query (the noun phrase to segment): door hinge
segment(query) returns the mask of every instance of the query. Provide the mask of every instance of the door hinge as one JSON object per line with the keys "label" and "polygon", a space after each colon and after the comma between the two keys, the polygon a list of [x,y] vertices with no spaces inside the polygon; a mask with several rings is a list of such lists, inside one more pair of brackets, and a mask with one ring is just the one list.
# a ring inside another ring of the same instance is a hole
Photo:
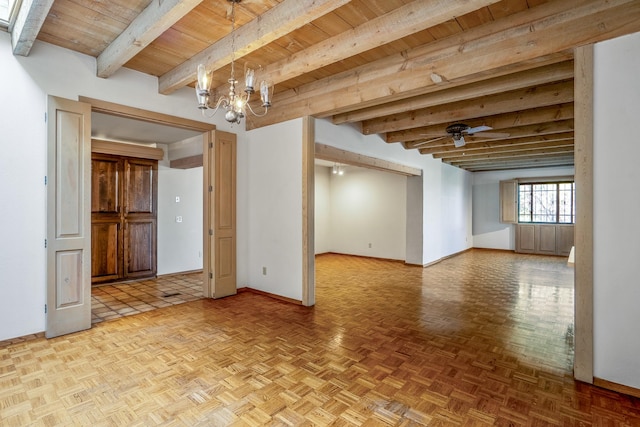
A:
{"label": "door hinge", "polygon": [[47,304],[45,304],[44,309],[45,315],[47,312]]}
{"label": "door hinge", "polygon": [[209,274],[209,278],[212,279],[213,279],[213,273],[210,272]]}
{"label": "door hinge", "polygon": [[45,239],[44,242],[44,248],[47,248],[47,239]]}
{"label": "door hinge", "polygon": [[211,228],[209,231],[209,235],[212,236],[213,236],[213,231]]}
{"label": "door hinge", "polygon": [[209,144],[209,148],[213,148],[213,144],[211,141]]}
{"label": "door hinge", "polygon": [[209,186],[209,187],[208,191],[211,192],[213,191],[213,186]]}
{"label": "door hinge", "polygon": [[44,120],[46,124],[47,121],[47,112],[45,112],[44,115]]}
{"label": "door hinge", "polygon": [[48,178],[46,175],[44,178],[44,184],[47,185],[48,183]]}

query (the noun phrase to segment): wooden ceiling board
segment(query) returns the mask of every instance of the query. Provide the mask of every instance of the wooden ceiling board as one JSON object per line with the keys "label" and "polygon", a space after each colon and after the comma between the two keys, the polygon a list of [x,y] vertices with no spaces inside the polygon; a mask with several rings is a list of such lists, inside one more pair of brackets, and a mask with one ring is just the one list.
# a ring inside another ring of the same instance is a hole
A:
{"label": "wooden ceiling board", "polygon": [[489,9],[495,21],[496,20],[501,19],[522,11],[528,9],[528,5],[526,0],[502,0],[501,2],[488,6]]}
{"label": "wooden ceiling board", "polygon": [[230,22],[225,19],[214,14],[201,3],[187,15],[172,26],[173,31],[182,32],[206,44],[206,46],[210,45],[227,35],[230,28]]}
{"label": "wooden ceiling board", "polygon": [[473,12],[469,13],[456,17],[456,20],[462,29],[465,30],[493,21],[492,15],[488,7],[484,7]]}
{"label": "wooden ceiling board", "polygon": [[[95,11],[75,4],[66,0],[57,0],[52,7],[40,31],[39,39],[49,42],[58,41],[57,45],[89,55],[96,56],[100,53],[126,28],[127,24]],[[91,26],[87,26],[87,19],[91,22]],[[78,50],[82,46],[87,46],[82,50]],[[48,34],[51,38],[45,38]]]}
{"label": "wooden ceiling board", "polygon": [[86,8],[113,19],[118,20],[125,24],[125,26],[130,24],[153,0],[111,0],[107,1],[85,0],[68,0],[68,2],[84,8]]}
{"label": "wooden ceiling board", "polygon": [[[437,15],[454,7],[444,0],[424,3],[435,16],[442,16],[445,21],[427,28],[414,27],[416,32],[395,40],[386,40],[375,25],[370,29],[371,45],[356,49],[344,35],[406,5],[418,5],[412,0],[308,0],[310,9],[322,1],[329,12],[286,32],[243,57],[236,58],[236,78],[241,81],[245,63],[262,65],[265,73],[278,77],[272,107],[265,118],[247,118],[247,129],[307,115],[334,117],[337,123],[351,123],[365,133],[379,133],[391,143],[401,143],[407,149],[418,150],[425,155],[435,155],[456,166],[470,170],[499,170],[522,167],[572,164],[573,157],[561,151],[572,145],[564,141],[553,142],[545,133],[560,132],[573,123],[572,82],[554,75],[520,93],[521,98],[509,99],[515,92],[505,91],[505,79],[520,79],[522,72],[572,59],[575,46],[640,31],[640,2],[629,0],[475,0],[459,3],[459,16]],[[37,36],[41,40],[97,58],[150,4],[151,0],[55,0]],[[156,76],[165,76],[171,70],[196,68],[184,63],[224,39],[231,31],[231,3],[227,0],[204,0],[125,63],[125,67]],[[472,125],[487,124],[497,129],[506,128],[512,135],[501,141],[476,141],[477,137],[469,137],[467,150],[476,152],[474,160],[454,161],[456,153],[442,141],[425,144],[420,132],[432,132],[436,125],[441,130],[458,119]],[[236,7],[236,31],[241,35],[246,24],[286,0],[243,0]],[[212,77],[217,91],[226,92],[231,66],[223,63]],[[185,85],[193,87],[195,78],[183,70],[175,89]],[[447,102],[447,93],[456,96],[455,102]],[[336,43],[328,49],[327,41],[335,37]],[[557,97],[548,87],[557,87]],[[431,108],[420,108],[426,101]],[[287,16],[280,10],[280,19]]]}

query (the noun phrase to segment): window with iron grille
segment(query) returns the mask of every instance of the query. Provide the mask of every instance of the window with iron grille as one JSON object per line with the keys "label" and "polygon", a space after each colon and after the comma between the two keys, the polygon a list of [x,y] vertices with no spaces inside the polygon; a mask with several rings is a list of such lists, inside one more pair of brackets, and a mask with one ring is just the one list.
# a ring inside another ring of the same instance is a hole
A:
{"label": "window with iron grille", "polygon": [[522,223],[547,223],[570,224],[575,223],[575,183],[569,181],[565,182],[523,183],[519,184],[518,199],[518,221]]}

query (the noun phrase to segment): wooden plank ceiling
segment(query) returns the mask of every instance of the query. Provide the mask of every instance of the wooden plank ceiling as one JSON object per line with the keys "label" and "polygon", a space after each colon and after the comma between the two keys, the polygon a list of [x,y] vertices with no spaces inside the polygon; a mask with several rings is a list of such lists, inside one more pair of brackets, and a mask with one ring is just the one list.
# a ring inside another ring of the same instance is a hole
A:
{"label": "wooden plank ceiling", "polygon": [[[640,31],[640,0],[482,0],[464,1],[442,0],[242,0],[236,7],[236,32],[231,36],[231,3],[227,0],[112,0],[107,2],[87,0],[33,0],[23,26],[17,25],[12,34],[15,54],[27,54],[34,38],[98,58],[96,74],[107,79],[122,66],[159,77],[159,92],[168,95],[181,87],[194,85],[197,64],[203,61],[214,68],[214,83],[218,93],[226,93],[233,44],[237,69],[249,63],[262,65],[262,75],[275,84],[274,106],[264,118],[247,117],[247,129],[251,129],[307,115],[330,118],[337,124],[356,126],[365,134],[379,134],[390,144],[397,144],[470,171],[481,171],[548,166],[565,166],[574,164],[573,79],[573,47]],[[493,127],[489,134],[465,135],[466,145],[457,149],[444,129],[452,123]]]}

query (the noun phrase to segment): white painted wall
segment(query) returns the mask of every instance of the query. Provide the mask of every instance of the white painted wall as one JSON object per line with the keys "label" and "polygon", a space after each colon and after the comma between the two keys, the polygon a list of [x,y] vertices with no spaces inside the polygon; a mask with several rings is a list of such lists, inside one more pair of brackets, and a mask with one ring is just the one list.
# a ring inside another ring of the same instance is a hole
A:
{"label": "white painted wall", "polygon": [[640,33],[630,35],[595,45],[594,90],[594,283],[594,376],[599,378],[640,389],[640,335],[637,330],[640,323],[640,278],[638,268],[640,260],[640,228],[637,221],[640,216],[640,193],[638,186],[640,175],[637,160],[640,156],[640,139],[635,129],[640,113]]}
{"label": "white painted wall", "polygon": [[557,167],[555,168],[546,168],[485,172],[477,172],[473,174],[473,246],[479,248],[486,248],[506,250],[515,250],[515,225],[500,223],[500,207],[499,182],[503,180],[522,178],[558,176],[574,176],[574,167]]}
{"label": "white painted wall", "polygon": [[[158,275],[189,271],[199,270],[203,268],[202,252],[203,248],[203,168],[181,169],[172,169],[160,163],[158,174],[158,206],[157,229],[157,259]],[[176,222],[176,216],[183,218],[181,223]],[[176,202],[176,196],[180,198],[180,202]]]}
{"label": "white painted wall", "polygon": [[[0,159],[0,193],[3,198],[3,207],[0,211],[0,228],[4,243],[0,250],[0,340],[41,332],[45,327],[44,305],[46,292],[44,239],[46,235],[45,189],[43,184],[46,173],[46,126],[44,119],[48,94],[70,99],[85,96],[195,120],[206,121],[196,108],[192,88],[180,90],[170,96],[160,95],[157,90],[157,78],[123,68],[107,80],[95,77],[96,64],[94,58],[37,41],[28,57],[14,57],[11,52],[9,33],[0,32],[1,93],[5,102],[0,103],[0,140],[4,153]],[[220,129],[238,133],[241,141],[245,132],[238,127],[231,128],[219,114],[213,121]],[[246,168],[246,158],[238,158],[238,170]],[[245,213],[239,210],[239,224],[246,224]],[[246,248],[246,242],[239,242],[239,247]],[[244,186],[237,191],[247,191]],[[238,262],[245,265],[244,259]]]}
{"label": "white painted wall", "polygon": [[331,252],[389,259],[405,260],[406,240],[406,176],[362,168],[345,166],[345,174],[341,176],[331,175],[330,213],[331,217],[330,240]]}
{"label": "white painted wall", "polygon": [[0,104],[0,144],[2,148],[0,159],[0,193],[2,200],[0,211],[0,233],[3,237],[0,247],[0,340],[36,333],[44,330],[45,280],[45,268],[46,256],[44,241],[46,234],[46,195],[44,181],[46,166],[46,129],[44,119],[46,99],[42,90],[29,74],[25,73],[18,60],[12,56],[8,33],[0,32],[0,90],[3,100]]}
{"label": "white painted wall", "polygon": [[[411,206],[412,220],[406,224],[412,227],[407,229],[407,234],[416,233],[421,235],[422,248],[410,237],[406,237],[410,252],[405,251],[405,256],[411,263],[426,264],[436,261],[444,257],[471,247],[472,243],[471,225],[472,215],[471,190],[471,173],[444,164],[430,156],[422,156],[415,150],[406,150],[399,144],[388,144],[377,135],[363,135],[353,127],[334,125],[327,120],[316,120],[316,142],[341,148],[349,151],[383,159],[413,167],[422,169],[422,228],[416,223],[414,214],[419,211],[409,203],[415,199],[406,201]],[[406,191],[407,197],[412,197],[413,192],[421,186],[407,184]]]}
{"label": "white painted wall", "polygon": [[314,192],[315,196],[314,201],[314,236],[315,254],[328,253],[331,249],[329,234],[331,229],[330,213],[331,215],[331,191],[330,187],[331,169],[328,167],[315,165],[315,188]]}
{"label": "white painted wall", "polygon": [[[248,213],[247,241],[248,245],[248,262],[246,268],[247,287],[302,301],[302,131],[302,118],[246,132],[248,163],[247,175],[248,193],[247,207]],[[262,271],[266,267],[266,276]]]}

